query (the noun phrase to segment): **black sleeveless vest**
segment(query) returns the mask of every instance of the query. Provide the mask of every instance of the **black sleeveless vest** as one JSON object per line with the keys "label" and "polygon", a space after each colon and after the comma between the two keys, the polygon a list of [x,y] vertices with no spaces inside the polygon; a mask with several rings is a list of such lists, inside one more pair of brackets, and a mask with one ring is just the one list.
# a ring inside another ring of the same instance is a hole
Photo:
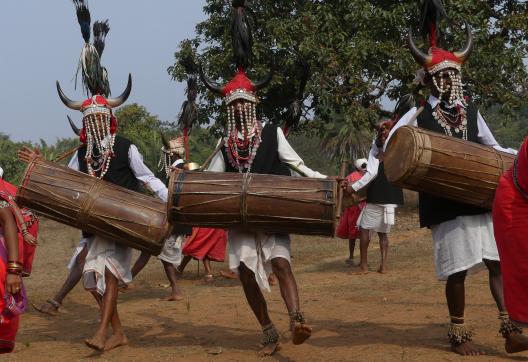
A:
{"label": "black sleeveless vest", "polygon": [[[277,126],[268,123],[262,130],[261,141],[251,167],[251,173],[262,174],[282,175],[289,176],[291,175],[290,169],[280,161],[278,151]],[[222,147],[221,151],[225,162],[226,172],[239,172],[238,168],[233,167],[230,163],[226,152],[226,148]]]}
{"label": "black sleeveless vest", "polygon": [[[130,167],[128,153],[129,153],[129,149],[132,143],[128,139],[117,136],[116,135],[114,147],[114,156],[111,161],[109,169],[103,178],[103,180],[136,192],[141,192],[141,186]],[[81,172],[86,173],[88,172],[85,158],[88,146],[84,145],[78,150],[78,156],[79,168]]]}
{"label": "black sleeveless vest", "polygon": [[[425,193],[419,193],[419,205],[420,227],[430,227],[454,219],[459,216],[477,215],[489,212],[489,210],[439,197],[432,196]],[[432,114],[432,108],[429,102],[427,102],[423,111],[417,118],[418,126],[433,131],[440,133],[445,134],[444,130],[434,118]],[[467,135],[468,141],[474,142],[478,142],[478,125],[477,121],[478,113],[478,108],[473,104],[469,104],[467,108]],[[453,133],[453,137],[462,138],[462,133]]]}
{"label": "black sleeveless vest", "polygon": [[404,205],[403,190],[393,185],[387,180],[384,169],[384,162],[379,162],[378,172],[376,178],[368,185],[367,196],[367,203],[380,204],[389,204]]}

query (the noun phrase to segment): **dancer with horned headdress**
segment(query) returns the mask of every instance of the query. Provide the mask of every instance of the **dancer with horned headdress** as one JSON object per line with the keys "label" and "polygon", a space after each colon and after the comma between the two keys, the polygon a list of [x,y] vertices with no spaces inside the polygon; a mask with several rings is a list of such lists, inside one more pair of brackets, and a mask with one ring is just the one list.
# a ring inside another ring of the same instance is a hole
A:
{"label": "dancer with horned headdress", "polygon": [[[493,228],[490,211],[470,205],[420,193],[419,198],[420,225],[431,229],[434,246],[434,256],[437,275],[440,280],[447,280],[445,292],[450,316],[448,335],[452,350],[460,355],[476,355],[484,353],[472,341],[472,333],[465,323],[465,281],[468,270],[483,262],[488,269],[490,289],[499,311],[500,329],[508,345],[521,337],[520,332],[513,327],[504,304],[502,278],[498,252],[493,233]],[[470,103],[464,94],[461,72],[461,68],[471,54],[474,44],[470,26],[466,24],[467,43],[461,51],[452,52],[439,48],[440,20],[448,16],[440,0],[428,0],[422,2],[422,30],[424,37],[428,38],[430,45],[429,53],[424,52],[416,45],[411,29],[408,38],[410,51],[414,58],[423,68],[419,73],[418,80],[430,90],[430,96],[424,107],[418,109],[414,107],[402,117],[389,134],[389,138],[397,128],[406,125],[417,126],[453,137],[490,146],[498,150],[515,153],[515,151],[501,148],[489,129],[475,104]]]}
{"label": "dancer with horned headdress", "polygon": [[[119,96],[111,99],[107,73],[100,60],[104,45],[104,40],[108,27],[108,22],[94,23],[94,43],[90,44],[90,13],[84,0],[73,0],[84,42],[78,69],[81,74],[84,87],[90,98],[83,101],[74,101],[65,96],[57,81],[57,88],[60,99],[68,108],[81,111],[83,115],[83,126],[80,137],[83,144],[70,161],[69,167],[134,191],[139,191],[143,185],[163,200],[167,201],[167,188],[145,165],[137,148],[131,141],[117,135],[118,122],[112,110],[125,102],[131,92],[132,82],[130,74],[126,90]],[[96,235],[88,239],[87,253],[83,271],[85,288],[93,293],[101,308],[100,323],[94,335],[85,341],[89,347],[100,351],[108,350],[127,343],[117,310],[118,285],[127,285],[132,279],[131,264],[132,249],[110,240],[105,239]],[[20,154],[20,158],[27,163],[39,155],[26,148]],[[108,324],[112,326],[113,334],[107,339]],[[101,32],[99,27],[104,27],[105,31]]]}
{"label": "dancer with horned headdress", "polygon": [[[208,171],[290,175],[289,165],[309,177],[325,178],[325,176],[308,168],[287,141],[282,130],[271,124],[263,125],[257,117],[256,107],[258,102],[256,93],[269,83],[272,77],[271,72],[264,81],[253,83],[246,74],[246,70],[250,65],[252,39],[251,24],[246,13],[245,1],[233,1],[234,13],[232,32],[235,60],[237,71],[233,79],[222,87],[207,79],[201,69],[201,77],[208,89],[225,98],[228,116],[227,129],[227,136],[219,141],[220,151],[213,157]],[[229,253],[229,264],[232,271],[238,273],[248,302],[263,330],[263,354],[273,354],[279,346],[279,335],[269,316],[266,301],[261,290],[269,290],[268,275],[273,271],[279,281],[280,289],[290,317],[290,327],[294,344],[302,344],[311,334],[311,329],[307,324],[300,307],[297,285],[291,268],[290,245],[290,237],[286,234],[269,234],[243,229],[232,228],[228,231]]]}

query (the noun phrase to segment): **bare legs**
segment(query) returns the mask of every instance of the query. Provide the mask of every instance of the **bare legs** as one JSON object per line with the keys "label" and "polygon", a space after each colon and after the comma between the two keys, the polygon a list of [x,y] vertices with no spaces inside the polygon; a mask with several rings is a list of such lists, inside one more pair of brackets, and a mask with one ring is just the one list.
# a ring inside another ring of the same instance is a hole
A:
{"label": "bare legs", "polygon": [[164,267],[166,275],[170,283],[171,287],[171,294],[169,297],[165,298],[165,300],[170,301],[178,301],[183,299],[182,293],[177,285],[177,274],[176,269],[173,264],[169,263],[165,261],[161,261]]}
{"label": "bare legs", "polygon": [[[85,340],[85,342],[89,347],[99,351],[108,350],[127,343],[128,342],[124,334],[117,310],[118,282],[117,278],[107,269],[105,269],[105,275],[106,289],[102,298],[102,302],[100,306],[101,310],[101,320],[98,329],[92,338]],[[107,339],[106,337],[109,323],[111,324],[113,333],[111,337]]]}
{"label": "bare legs", "polygon": [[[64,299],[69,293],[78,283],[82,277],[85,261],[88,251],[87,245],[85,245],[82,250],[76,258],[74,264],[61,288],[57,293],[52,300],[42,304],[41,306],[34,306],[36,310],[43,313],[54,316],[57,314],[59,306],[61,305]],[[55,301],[58,305],[54,304]]]}
{"label": "bare legs", "polygon": [[[163,266],[168,280],[169,280],[171,287],[171,294],[163,300],[170,301],[178,301],[183,299],[181,291],[177,285],[177,273],[176,269],[173,264],[169,263],[165,261],[161,260]],[[145,267],[149,260],[151,256],[148,252],[142,252],[136,261],[132,269],[132,274],[133,278]]]}
{"label": "bare legs", "polygon": [[[291,318],[291,323],[292,339],[295,344],[300,344],[310,337],[311,333],[311,328],[305,323],[300,310],[298,290],[295,278],[292,271],[290,263],[286,259],[280,258],[274,258],[271,262],[273,271],[279,282],[281,294]],[[260,324],[264,329],[272,324],[269,315],[265,299],[255,279],[255,274],[242,263],[238,268],[241,281],[246,298],[252,310]],[[265,354],[271,354],[278,348],[278,340],[264,346],[266,350]]]}
{"label": "bare legs", "polygon": [[378,232],[381,257],[380,266],[378,270],[378,272],[382,274],[386,274],[387,272],[387,266],[388,254],[389,244],[388,235],[385,233],[379,233]]}
{"label": "bare legs", "polygon": [[[499,310],[499,313],[507,313],[504,301],[502,276],[499,261],[483,260],[489,272],[489,282],[490,290]],[[515,353],[528,350],[528,337],[521,332],[517,331],[514,331],[505,336],[505,348],[508,353]]]}
{"label": "bare legs", "polygon": [[[368,273],[368,247],[370,243],[370,231],[366,229],[360,228],[360,262],[359,267],[352,271],[353,274],[364,274]],[[379,241],[381,257],[380,266],[378,272],[383,274],[387,273],[387,269],[388,253],[389,245],[388,234],[378,232]]]}
{"label": "bare legs", "polygon": [[134,278],[139,274],[139,273],[147,264],[150,259],[151,255],[148,253],[143,251],[138,258],[134,264],[131,271],[133,279]]}
{"label": "bare legs", "polygon": [[350,265],[353,265],[354,254],[356,242],[356,239],[349,239],[349,257],[345,262]]}

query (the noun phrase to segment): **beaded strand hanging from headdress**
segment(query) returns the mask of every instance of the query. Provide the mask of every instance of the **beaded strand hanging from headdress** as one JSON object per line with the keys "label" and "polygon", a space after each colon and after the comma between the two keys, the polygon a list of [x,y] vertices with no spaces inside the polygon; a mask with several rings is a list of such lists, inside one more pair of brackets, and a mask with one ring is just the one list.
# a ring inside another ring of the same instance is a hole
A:
{"label": "beaded strand hanging from headdress", "polygon": [[117,121],[112,112],[112,108],[119,106],[128,98],[131,90],[131,76],[129,75],[127,87],[123,93],[117,98],[108,98],[110,91],[107,72],[100,62],[105,45],[105,39],[110,29],[108,20],[95,22],[93,26],[94,42],[90,44],[91,16],[85,0],[73,0],[77,16],[84,42],[77,70],[76,79],[80,72],[83,86],[89,98],[84,101],[73,101],[65,96],[57,81],[57,89],[62,102],[71,109],[80,110],[83,114],[83,127],[80,133],[80,141],[85,143],[87,149],[85,158],[88,172],[91,176],[103,178],[109,169],[111,160],[114,155],[113,151],[117,129]]}
{"label": "beaded strand hanging from headdress", "polygon": [[[408,42],[411,53],[415,59],[424,69],[431,78],[434,86],[439,94],[440,101],[433,111],[434,118],[449,136],[461,133],[462,138],[467,140],[467,103],[463,93],[463,85],[461,77],[461,68],[471,53],[473,46],[473,40],[471,30],[466,22],[467,43],[463,50],[456,52],[450,52],[439,47],[440,27],[440,21],[448,16],[441,0],[423,0],[421,10],[422,14],[421,31],[423,36],[428,39],[430,47],[427,54],[423,53],[417,46],[414,41],[412,30],[410,28]],[[443,99],[444,95],[450,93],[447,102]],[[447,83],[445,79],[450,79]]]}
{"label": "beaded strand hanging from headdress", "polygon": [[257,119],[256,108],[258,101],[256,92],[264,87],[270,82],[272,77],[271,73],[262,81],[254,83],[247,77],[246,70],[251,64],[253,39],[252,34],[252,26],[250,18],[247,14],[246,1],[242,0],[232,0],[233,18],[231,29],[232,42],[237,72],[233,79],[223,87],[216,84],[205,77],[201,67],[200,74],[202,80],[208,89],[224,97],[227,105],[227,140],[225,147],[229,163],[240,172],[250,172],[253,161],[255,157],[261,141],[262,127],[261,122]]}

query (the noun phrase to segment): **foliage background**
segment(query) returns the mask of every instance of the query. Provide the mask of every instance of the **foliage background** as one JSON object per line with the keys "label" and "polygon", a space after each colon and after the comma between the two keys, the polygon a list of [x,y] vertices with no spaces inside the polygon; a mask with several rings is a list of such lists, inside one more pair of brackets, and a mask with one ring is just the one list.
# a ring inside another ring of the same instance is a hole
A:
{"label": "foliage background", "polygon": [[[309,166],[328,174],[335,174],[340,158],[364,157],[370,147],[372,136],[370,124],[387,115],[381,108],[390,108],[391,103],[403,95],[415,91],[411,84],[417,67],[405,45],[409,24],[418,29],[418,1],[412,0],[287,0],[275,1],[253,0],[251,6],[255,14],[255,41],[253,67],[247,71],[253,80],[262,79],[271,67],[275,72],[274,81],[262,92],[258,112],[263,120],[281,124],[289,104],[293,99],[299,84],[298,53],[309,62],[312,75],[304,94],[302,123],[290,137],[290,142]],[[461,24],[465,20],[472,26],[475,37],[475,50],[464,70],[463,76],[467,91],[480,106],[481,111],[501,144],[516,148],[528,133],[528,78],[526,63],[528,56],[528,0],[444,0],[453,23],[445,34],[445,43],[450,50],[461,48],[466,40]],[[182,41],[175,53],[174,63],[168,69],[169,76],[178,81],[185,81],[188,76],[180,62],[190,55],[203,65],[208,76],[220,83],[226,83],[234,74],[231,58],[229,30],[230,26],[230,0],[208,0],[203,8],[208,18],[196,26],[196,37]],[[161,147],[160,130],[171,136],[178,132],[174,122],[163,121],[139,104],[131,104],[117,110],[121,134],[129,138],[138,146],[150,168],[156,171]],[[222,102],[203,87],[199,81],[199,122],[203,128],[195,127],[190,137],[192,161],[202,162],[214,148],[217,137],[222,133],[226,114]],[[25,166],[16,160],[16,150],[29,142],[12,142],[7,135],[0,133],[0,162],[7,180],[18,182]],[[40,140],[39,145],[47,159],[52,159],[77,145],[79,141],[72,139],[59,139],[52,146]]]}

